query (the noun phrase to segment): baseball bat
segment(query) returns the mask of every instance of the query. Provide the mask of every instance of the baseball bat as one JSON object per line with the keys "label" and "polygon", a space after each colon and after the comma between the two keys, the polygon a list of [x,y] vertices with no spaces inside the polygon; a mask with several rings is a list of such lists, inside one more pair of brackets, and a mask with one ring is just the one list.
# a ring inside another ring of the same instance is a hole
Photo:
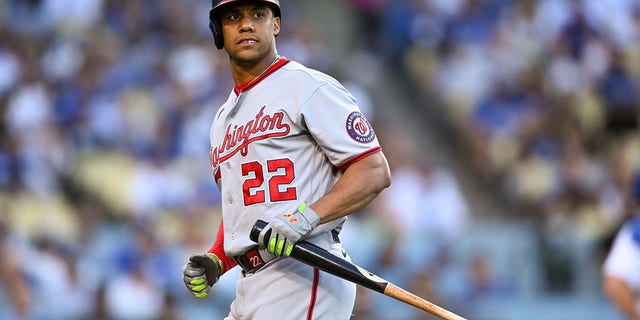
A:
{"label": "baseball bat", "polygon": [[[316,245],[306,241],[299,241],[294,246],[291,252],[290,257],[331,274],[378,292],[447,320],[468,320],[456,314],[422,298],[399,287],[353,263],[347,261],[330,253],[324,249]],[[259,235],[268,223],[259,219],[253,227],[250,233],[250,239],[255,242],[258,242]]]}

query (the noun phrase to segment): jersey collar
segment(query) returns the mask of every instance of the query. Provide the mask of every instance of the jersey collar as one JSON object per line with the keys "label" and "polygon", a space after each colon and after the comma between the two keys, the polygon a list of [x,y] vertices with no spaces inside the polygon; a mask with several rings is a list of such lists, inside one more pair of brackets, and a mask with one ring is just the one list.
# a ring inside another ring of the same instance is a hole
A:
{"label": "jersey collar", "polygon": [[287,57],[282,57],[277,61],[264,72],[260,75],[252,80],[244,84],[240,85],[234,87],[234,92],[237,97],[241,93],[249,90],[280,68],[285,65],[290,61]]}

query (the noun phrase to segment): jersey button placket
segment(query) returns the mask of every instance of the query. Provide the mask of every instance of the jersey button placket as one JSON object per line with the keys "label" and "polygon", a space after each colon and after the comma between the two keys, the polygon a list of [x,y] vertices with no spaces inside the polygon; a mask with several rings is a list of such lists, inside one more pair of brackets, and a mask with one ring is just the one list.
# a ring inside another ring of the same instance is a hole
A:
{"label": "jersey button placket", "polygon": [[[225,161],[224,167],[227,169],[224,171],[228,172],[228,176],[230,176],[231,170],[231,165],[229,161],[227,161],[226,163]],[[233,198],[232,193],[228,192],[227,195],[227,201],[229,204],[233,204]]]}

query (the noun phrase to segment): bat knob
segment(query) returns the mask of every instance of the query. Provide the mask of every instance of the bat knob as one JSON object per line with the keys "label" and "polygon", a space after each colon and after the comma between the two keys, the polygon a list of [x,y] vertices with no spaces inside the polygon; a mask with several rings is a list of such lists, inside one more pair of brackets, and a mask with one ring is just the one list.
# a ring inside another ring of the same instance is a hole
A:
{"label": "bat knob", "polygon": [[[259,235],[267,224],[267,222],[262,220],[257,220],[252,228],[251,232],[250,233],[250,239],[255,242],[258,242]],[[265,239],[266,239],[270,238],[266,234]]]}

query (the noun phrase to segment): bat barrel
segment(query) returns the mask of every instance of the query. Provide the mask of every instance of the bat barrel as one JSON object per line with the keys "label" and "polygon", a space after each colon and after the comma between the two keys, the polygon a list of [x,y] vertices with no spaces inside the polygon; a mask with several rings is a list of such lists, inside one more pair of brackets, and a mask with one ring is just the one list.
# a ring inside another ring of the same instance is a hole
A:
{"label": "bat barrel", "polygon": [[384,294],[397,300],[404,302],[422,310],[429,312],[442,318],[448,320],[468,320],[460,316],[435,304],[420,297],[399,287],[398,287],[391,283],[390,282],[385,290]]}

